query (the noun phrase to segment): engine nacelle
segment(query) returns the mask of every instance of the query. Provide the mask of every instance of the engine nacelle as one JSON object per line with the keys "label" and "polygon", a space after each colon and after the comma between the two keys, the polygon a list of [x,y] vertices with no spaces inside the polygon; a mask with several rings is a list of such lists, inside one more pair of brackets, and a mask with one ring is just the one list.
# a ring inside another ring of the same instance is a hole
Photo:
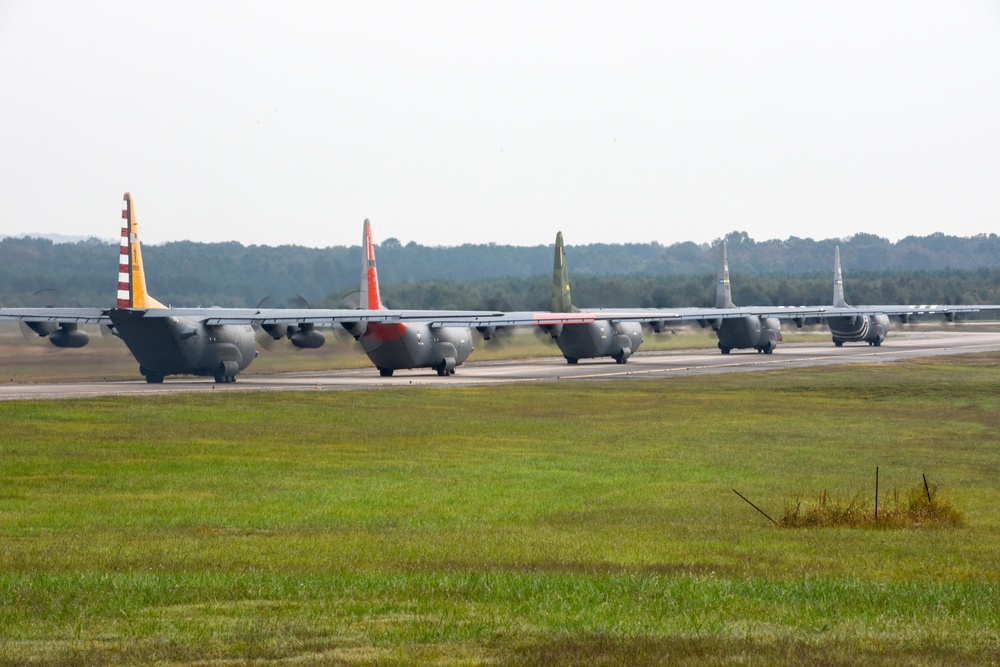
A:
{"label": "engine nacelle", "polygon": [[272,339],[277,340],[290,335],[290,333],[294,333],[294,331],[288,331],[291,329],[297,330],[297,327],[293,327],[283,324],[273,323],[271,324],[262,324],[261,327]]}
{"label": "engine nacelle", "polygon": [[51,333],[48,337],[52,345],[61,348],[80,348],[86,345],[89,341],[89,336],[86,332],[79,330],[77,323],[64,323],[56,330]]}
{"label": "engine nacelle", "polygon": [[367,329],[367,320],[361,319],[353,321],[340,321],[341,326],[357,340],[359,340],[365,333]]}
{"label": "engine nacelle", "polygon": [[320,332],[316,331],[313,324],[309,323],[303,323],[297,327],[297,330],[288,337],[293,345],[299,348],[314,349],[321,347],[325,344],[325,337]]}

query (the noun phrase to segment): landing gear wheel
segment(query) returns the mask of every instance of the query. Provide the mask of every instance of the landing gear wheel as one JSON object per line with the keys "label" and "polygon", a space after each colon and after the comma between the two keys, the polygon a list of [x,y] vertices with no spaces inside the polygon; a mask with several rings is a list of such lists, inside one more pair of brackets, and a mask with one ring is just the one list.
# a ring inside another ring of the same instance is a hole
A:
{"label": "landing gear wheel", "polygon": [[578,359],[573,357],[565,357],[567,364],[572,365],[574,365],[578,363]]}
{"label": "landing gear wheel", "polygon": [[614,357],[616,363],[621,365],[627,363],[627,357],[624,357],[626,356],[620,354],[620,355]]}
{"label": "landing gear wheel", "polygon": [[381,367],[378,367],[379,372],[381,377],[390,377],[393,375],[394,369]]}
{"label": "landing gear wheel", "polygon": [[442,366],[442,367],[438,368],[437,371],[437,375],[441,377],[447,376],[449,373],[447,369]]}
{"label": "landing gear wheel", "polygon": [[720,342],[719,347],[720,350],[723,355],[727,355],[731,352],[731,348],[727,346],[723,346]]}
{"label": "landing gear wheel", "polygon": [[164,380],[164,375],[147,371],[145,377],[147,383],[152,384],[162,384]]}
{"label": "landing gear wheel", "polygon": [[836,347],[842,347],[843,345],[843,340],[841,340],[837,338],[832,338],[833,342]]}

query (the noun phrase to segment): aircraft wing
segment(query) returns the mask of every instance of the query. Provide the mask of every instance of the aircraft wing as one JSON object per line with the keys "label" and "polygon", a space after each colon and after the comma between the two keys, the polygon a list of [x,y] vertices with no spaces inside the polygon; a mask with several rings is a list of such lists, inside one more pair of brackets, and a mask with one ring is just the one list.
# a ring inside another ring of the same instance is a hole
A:
{"label": "aircraft wing", "polygon": [[971,313],[1000,310],[1000,305],[896,305],[887,305],[849,306],[842,307],[826,306],[822,307],[822,316],[829,317],[848,317],[860,314],[879,314],[908,317],[915,315],[943,315],[950,318],[959,313]]}
{"label": "aircraft wing", "polygon": [[[662,309],[652,308],[617,309],[591,309],[567,313],[535,311],[520,311],[499,313],[492,315],[479,314],[474,318],[468,318],[456,312],[448,319],[440,319],[429,310],[416,315],[414,319],[426,321],[433,326],[514,326],[572,324],[580,324],[598,321],[621,321],[647,323],[676,323],[750,317],[774,317],[784,319],[816,318],[823,316],[825,308],[821,306],[809,307],[771,307],[693,308]],[[383,314],[392,311],[375,311]]]}
{"label": "aircraft wing", "polygon": [[373,322],[440,321],[450,326],[473,326],[485,320],[490,320],[503,314],[492,311],[401,310],[397,309],[374,310],[356,309],[304,309],[210,308],[171,308],[167,309],[150,309],[143,311],[143,317],[187,317],[201,320],[210,325],[271,324],[312,324],[318,326],[330,326],[344,322],[357,322],[362,320]]}
{"label": "aircraft wing", "polygon": [[589,309],[585,312],[600,320],[609,320],[643,322],[683,322],[752,317],[772,317],[780,319],[796,319],[821,317],[824,313],[825,307],[821,306],[795,307],[767,306],[753,307],[714,308],[694,308],[688,307],[672,309]]}
{"label": "aircraft wing", "polygon": [[48,322],[56,324],[68,323],[89,324],[110,324],[107,309],[93,308],[57,308],[0,308],[0,321],[15,321]]}

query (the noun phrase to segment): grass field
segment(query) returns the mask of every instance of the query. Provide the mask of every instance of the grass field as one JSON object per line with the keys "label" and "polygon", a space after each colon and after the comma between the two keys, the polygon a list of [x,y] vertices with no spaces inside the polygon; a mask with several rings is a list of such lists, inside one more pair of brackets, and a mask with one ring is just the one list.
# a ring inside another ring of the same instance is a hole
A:
{"label": "grass field", "polygon": [[[357,392],[196,395],[0,403],[0,664],[444,664],[449,665],[812,664],[951,665],[1000,663],[1000,355],[905,363],[648,381],[543,384],[492,388],[435,388]],[[964,528],[903,530],[775,528],[731,492],[734,487],[776,518],[790,502],[826,491],[845,498],[873,493],[874,466],[880,466],[883,492],[915,486],[923,473],[965,514]]]}

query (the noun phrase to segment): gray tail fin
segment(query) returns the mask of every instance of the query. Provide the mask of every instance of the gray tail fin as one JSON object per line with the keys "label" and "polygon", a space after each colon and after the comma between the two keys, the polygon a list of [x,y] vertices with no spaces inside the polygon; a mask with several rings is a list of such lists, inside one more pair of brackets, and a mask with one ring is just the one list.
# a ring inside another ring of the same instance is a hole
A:
{"label": "gray tail fin", "polygon": [[727,253],[727,242],[723,240],[721,246],[721,252],[718,278],[717,291],[716,308],[733,308],[735,307],[731,297],[731,291]]}
{"label": "gray tail fin", "polygon": [[848,307],[844,295],[843,282],[840,255],[839,246],[835,246],[835,253],[834,279],[833,290],[833,301],[832,305],[835,307]]}
{"label": "gray tail fin", "polygon": [[552,312],[578,312],[572,304],[565,255],[563,237],[561,231],[556,235],[552,282],[552,295],[551,308]]}

